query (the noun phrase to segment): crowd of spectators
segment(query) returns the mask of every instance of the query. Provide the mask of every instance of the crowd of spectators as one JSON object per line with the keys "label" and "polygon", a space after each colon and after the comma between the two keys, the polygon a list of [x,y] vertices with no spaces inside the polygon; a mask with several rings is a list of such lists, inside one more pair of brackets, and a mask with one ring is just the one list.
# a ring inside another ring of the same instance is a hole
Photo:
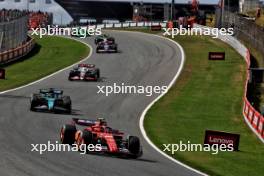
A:
{"label": "crowd of spectators", "polygon": [[52,23],[52,14],[45,12],[37,11],[39,12],[30,12],[29,15],[29,28],[46,27],[47,25],[51,25]]}
{"label": "crowd of spectators", "polygon": [[28,27],[31,28],[41,27],[45,27],[48,25],[52,24],[52,18],[53,18],[51,13],[44,12],[38,11],[36,12],[24,10],[16,10],[18,9],[13,10],[1,9],[0,12],[0,23],[5,22],[9,22],[17,19],[27,15],[28,17]]}

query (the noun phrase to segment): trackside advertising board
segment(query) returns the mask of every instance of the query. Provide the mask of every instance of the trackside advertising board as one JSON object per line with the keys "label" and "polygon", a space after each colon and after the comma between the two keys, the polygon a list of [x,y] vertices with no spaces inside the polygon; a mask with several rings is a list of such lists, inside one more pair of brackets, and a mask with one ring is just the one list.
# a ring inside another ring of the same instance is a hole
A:
{"label": "trackside advertising board", "polygon": [[239,144],[240,136],[239,134],[235,134],[223,132],[218,131],[206,130],[205,135],[204,144],[208,144],[210,145],[217,144],[221,145],[222,144],[228,145],[229,144],[233,144],[234,150],[234,151],[238,151],[239,149]]}
{"label": "trackside advertising board", "polygon": [[211,60],[225,60],[225,52],[209,52],[209,54],[208,59]]}
{"label": "trackside advertising board", "polygon": [[162,27],[162,26],[158,24],[159,25],[152,25],[151,28],[152,31],[161,31]]}
{"label": "trackside advertising board", "polygon": [[0,68],[0,79],[5,79],[5,69]]}

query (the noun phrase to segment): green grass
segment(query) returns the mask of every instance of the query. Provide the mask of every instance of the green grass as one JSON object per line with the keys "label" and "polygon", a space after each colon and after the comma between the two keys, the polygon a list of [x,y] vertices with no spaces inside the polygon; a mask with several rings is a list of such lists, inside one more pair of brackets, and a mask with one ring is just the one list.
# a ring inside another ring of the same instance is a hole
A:
{"label": "green grass", "polygon": [[9,65],[5,67],[6,71],[6,80],[0,80],[0,91],[1,91],[17,87],[31,82],[41,78],[55,72],[72,64],[86,57],[89,53],[89,48],[82,43],[69,39],[58,37],[51,36],[49,37],[44,37],[41,39],[37,37],[35,38],[37,44],[33,51],[28,55],[20,61]]}
{"label": "green grass", "polygon": [[[236,176],[246,175],[255,176],[263,175],[264,165],[264,146],[257,138],[245,123],[242,114],[242,100],[246,75],[246,65],[242,57],[233,49],[223,42],[206,37],[185,37],[177,37],[176,41],[182,45],[186,54],[186,62],[183,70],[177,82],[167,94],[148,111],[144,123],[145,128],[147,133],[150,138],[159,148],[163,149],[162,144],[179,144],[180,139],[185,142],[190,141],[195,144],[202,144],[204,139],[205,129],[224,131],[241,134],[240,141],[239,152],[221,152],[217,155],[213,155],[209,152],[176,152],[173,157],[193,167],[203,171],[211,175]],[[226,51],[226,61],[208,61],[208,51]]]}

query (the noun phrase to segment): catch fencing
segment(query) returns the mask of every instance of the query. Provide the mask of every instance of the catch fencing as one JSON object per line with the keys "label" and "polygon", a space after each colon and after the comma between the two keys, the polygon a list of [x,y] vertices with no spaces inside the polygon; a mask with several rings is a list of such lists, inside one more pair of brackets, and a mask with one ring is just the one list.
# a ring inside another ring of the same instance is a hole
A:
{"label": "catch fencing", "polygon": [[237,14],[226,11],[223,19],[223,27],[230,27],[234,28],[235,34],[238,39],[245,42],[246,43],[248,43],[256,49],[261,52],[262,55],[264,55],[264,28],[256,24],[253,19],[248,19],[244,17],[237,15]]}
{"label": "catch fencing", "polygon": [[28,16],[26,12],[15,11],[17,10],[11,11],[4,10],[0,11],[0,44],[0,63],[1,65],[9,62],[14,61],[24,56],[30,52],[34,46],[35,45],[35,41],[28,36]]}
{"label": "catch fencing", "polygon": [[27,37],[28,26],[27,28],[28,17],[26,16],[24,16],[19,18],[8,22],[4,22],[0,23],[0,52],[3,52],[8,50],[13,49],[23,44],[27,41],[28,35]]}

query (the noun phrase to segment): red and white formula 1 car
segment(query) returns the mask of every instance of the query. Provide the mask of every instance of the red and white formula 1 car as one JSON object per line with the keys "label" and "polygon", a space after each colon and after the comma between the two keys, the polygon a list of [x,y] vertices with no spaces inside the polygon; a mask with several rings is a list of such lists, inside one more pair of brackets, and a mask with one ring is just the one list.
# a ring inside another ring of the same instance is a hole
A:
{"label": "red and white formula 1 car", "polygon": [[68,79],[71,81],[76,80],[93,81],[97,81],[100,77],[100,70],[97,68],[95,68],[95,65],[91,64],[79,64],[78,66],[74,68],[70,71]]}
{"label": "red and white formula 1 car", "polygon": [[[80,147],[82,143],[87,145],[92,144],[96,145],[100,144],[101,150],[95,152],[101,153],[105,153],[113,155],[123,156],[127,157],[136,158],[141,157],[143,153],[139,138],[135,136],[128,136],[124,139],[124,133],[120,132],[119,130],[115,130],[109,127],[104,119],[93,120],[79,119],[73,119],[73,123],[63,125],[60,132],[60,139],[63,144],[70,144],[68,145],[76,144]],[[77,125],[86,127],[82,130],[77,130]]]}

